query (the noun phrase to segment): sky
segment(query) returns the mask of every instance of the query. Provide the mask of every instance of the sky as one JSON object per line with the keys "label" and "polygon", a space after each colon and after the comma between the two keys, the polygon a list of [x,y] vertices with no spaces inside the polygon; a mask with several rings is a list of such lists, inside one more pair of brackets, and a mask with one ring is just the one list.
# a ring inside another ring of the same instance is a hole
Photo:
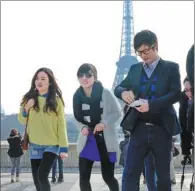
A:
{"label": "sky", "polygon": [[[63,93],[63,97],[65,101],[65,113],[72,113],[72,97],[79,85],[76,75],[78,67],[85,62],[92,63],[97,67],[99,80],[103,83],[104,87],[111,89],[116,71],[116,63],[119,58],[122,27],[123,1],[39,1],[1,1],[1,102],[6,114],[18,113],[20,102],[24,94],[29,90],[32,78],[37,69],[41,67],[48,67],[53,70],[58,83]],[[156,33],[159,43],[159,54],[163,59],[177,62],[180,66],[181,80],[183,80],[186,74],[185,68],[187,52],[194,42],[194,1],[133,1],[134,27],[134,32],[136,33],[144,29],[149,29]]]}

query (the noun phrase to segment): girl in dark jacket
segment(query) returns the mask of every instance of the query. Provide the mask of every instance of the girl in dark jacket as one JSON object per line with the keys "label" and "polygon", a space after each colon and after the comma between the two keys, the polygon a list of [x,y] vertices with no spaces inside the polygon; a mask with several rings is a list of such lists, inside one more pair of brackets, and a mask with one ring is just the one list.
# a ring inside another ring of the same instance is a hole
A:
{"label": "girl in dark jacket", "polygon": [[18,133],[17,129],[12,129],[10,133],[10,135],[7,139],[8,143],[9,143],[9,147],[8,154],[11,160],[12,165],[11,170],[11,181],[13,184],[14,180],[14,176],[15,170],[16,168],[16,182],[20,181],[19,180],[20,166],[20,158],[23,154],[23,152],[21,146],[21,138],[18,134]]}

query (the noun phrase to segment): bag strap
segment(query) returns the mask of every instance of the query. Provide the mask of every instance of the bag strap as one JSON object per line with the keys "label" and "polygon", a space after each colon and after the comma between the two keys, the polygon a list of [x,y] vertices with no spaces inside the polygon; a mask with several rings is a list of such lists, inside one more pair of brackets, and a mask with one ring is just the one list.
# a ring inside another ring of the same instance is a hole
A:
{"label": "bag strap", "polygon": [[27,129],[29,118],[30,112],[28,112],[26,123],[25,128],[25,133],[27,133]]}

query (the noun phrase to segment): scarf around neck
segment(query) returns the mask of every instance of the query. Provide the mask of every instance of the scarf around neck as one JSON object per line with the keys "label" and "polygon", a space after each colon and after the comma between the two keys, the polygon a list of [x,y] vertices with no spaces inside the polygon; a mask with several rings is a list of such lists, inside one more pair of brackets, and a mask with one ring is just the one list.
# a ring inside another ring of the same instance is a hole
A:
{"label": "scarf around neck", "polygon": [[93,129],[97,123],[98,124],[100,122],[102,113],[103,113],[103,110],[101,102],[102,102],[102,97],[103,87],[101,83],[97,81],[93,84],[91,96],[89,97],[86,96],[82,87],[79,87],[75,93],[74,98],[73,105],[74,115],[76,119],[76,120]]}

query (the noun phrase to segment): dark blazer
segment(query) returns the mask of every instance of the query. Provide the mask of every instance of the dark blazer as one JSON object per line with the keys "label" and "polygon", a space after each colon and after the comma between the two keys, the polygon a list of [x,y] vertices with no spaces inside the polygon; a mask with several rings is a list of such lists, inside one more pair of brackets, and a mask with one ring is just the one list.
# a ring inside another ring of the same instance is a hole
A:
{"label": "dark blazer", "polygon": [[[156,84],[156,99],[154,100],[149,100],[149,111],[152,113],[160,113],[162,118],[163,123],[168,132],[172,135],[176,135],[180,133],[181,132],[181,128],[179,124],[173,104],[179,101],[180,96],[181,92],[181,85],[180,78],[179,65],[173,62],[160,59],[158,64],[156,68],[157,69],[161,71]],[[137,98],[139,98],[140,86],[140,78],[142,71],[142,67],[143,69],[142,63],[137,63],[139,64],[132,65],[128,74],[126,78],[122,81],[120,85],[115,88],[114,92],[115,96],[122,100],[121,93],[126,90],[132,90]]]}
{"label": "dark blazer", "polygon": [[8,144],[9,142],[9,146],[8,155],[11,157],[19,157],[24,154],[23,153],[21,146],[21,138],[17,135],[12,137],[7,138]]}

